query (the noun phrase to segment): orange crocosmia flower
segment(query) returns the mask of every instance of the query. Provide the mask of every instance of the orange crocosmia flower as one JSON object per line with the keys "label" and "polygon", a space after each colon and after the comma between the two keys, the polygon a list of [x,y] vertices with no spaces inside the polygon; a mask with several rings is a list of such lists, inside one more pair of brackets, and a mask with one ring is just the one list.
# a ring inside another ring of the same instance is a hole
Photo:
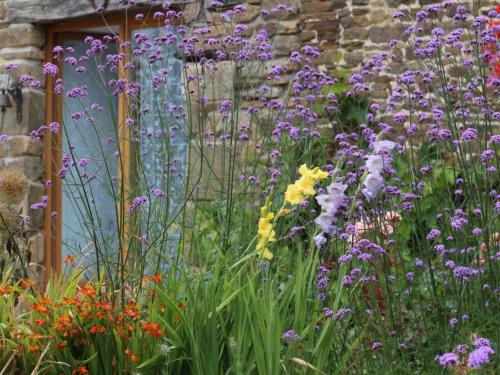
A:
{"label": "orange crocosmia flower", "polygon": [[137,362],[138,358],[137,356],[130,351],[131,350],[127,348],[125,351],[125,354],[129,357],[132,362]]}
{"label": "orange crocosmia flower", "polygon": [[44,337],[41,335],[36,333],[32,333],[29,335],[29,339],[32,341],[34,341],[42,339]]}
{"label": "orange crocosmia flower", "polygon": [[125,310],[123,314],[124,315],[135,320],[138,318],[139,312],[136,304],[135,301],[131,301],[133,302],[129,302],[125,307]]}
{"label": "orange crocosmia flower", "polygon": [[42,295],[39,299],[40,304],[50,305],[54,303],[53,302],[50,298],[43,296]]}
{"label": "orange crocosmia flower", "polygon": [[151,275],[151,280],[157,284],[159,284],[162,280],[162,275],[160,274],[156,274],[152,276]]}
{"label": "orange crocosmia flower", "polygon": [[39,326],[43,326],[46,322],[46,320],[42,319],[36,319],[35,322],[36,325]]}
{"label": "orange crocosmia flower", "polygon": [[33,310],[46,315],[49,315],[49,311],[47,307],[42,304],[34,304],[32,308]]}
{"label": "orange crocosmia flower", "polygon": [[78,332],[78,331],[79,330],[73,329],[69,331],[69,335],[72,336],[76,335]]}
{"label": "orange crocosmia flower", "polygon": [[11,286],[7,286],[5,287],[0,287],[0,296],[1,296],[12,293],[13,289]]}
{"label": "orange crocosmia flower", "polygon": [[82,305],[82,303],[79,299],[75,298],[63,297],[63,301],[67,304],[69,305],[80,306]]}
{"label": "orange crocosmia flower", "polygon": [[109,312],[113,310],[113,306],[112,308],[111,304],[107,303],[100,303],[99,308],[103,310],[104,311],[105,311]]}
{"label": "orange crocosmia flower", "polygon": [[88,375],[90,374],[88,370],[83,366],[72,371],[71,375]]}
{"label": "orange crocosmia flower", "polygon": [[75,257],[70,255],[67,255],[64,259],[64,264],[71,264],[71,265],[75,264]]}
{"label": "orange crocosmia flower", "polygon": [[150,335],[157,338],[162,336],[163,334],[158,324],[157,323],[149,322],[142,322],[141,325],[144,330]]}
{"label": "orange crocosmia flower", "polygon": [[36,344],[29,344],[28,347],[27,346],[29,352],[36,352],[40,351],[41,347],[40,345]]}
{"label": "orange crocosmia flower", "polygon": [[177,305],[179,309],[183,312],[186,312],[187,311],[187,307],[181,303],[178,303]]}
{"label": "orange crocosmia flower", "polygon": [[25,290],[33,286],[34,285],[34,281],[30,279],[24,279],[19,282],[19,286],[20,288]]}
{"label": "orange crocosmia flower", "polygon": [[86,287],[80,288],[81,292],[87,296],[87,297],[91,298],[95,296],[96,295],[96,291],[92,286],[88,285]]}
{"label": "orange crocosmia flower", "polygon": [[63,350],[67,345],[66,341],[63,341],[63,342],[56,344],[56,348],[59,350]]}
{"label": "orange crocosmia flower", "polygon": [[91,327],[89,331],[92,334],[105,333],[106,331],[106,327],[102,325],[95,325]]}
{"label": "orange crocosmia flower", "polygon": [[68,329],[72,328],[72,319],[70,315],[66,314],[59,316],[55,324],[55,329],[61,333],[65,334],[66,333]]}

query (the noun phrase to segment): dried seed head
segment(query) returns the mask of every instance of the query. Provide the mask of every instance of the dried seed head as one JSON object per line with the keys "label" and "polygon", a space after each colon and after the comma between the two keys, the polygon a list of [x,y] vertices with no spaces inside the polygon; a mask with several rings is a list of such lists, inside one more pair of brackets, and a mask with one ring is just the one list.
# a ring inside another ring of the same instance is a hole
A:
{"label": "dried seed head", "polygon": [[9,206],[3,203],[0,203],[0,231],[2,235],[8,235],[8,230],[11,231],[15,229],[18,224],[18,217],[15,211]]}
{"label": "dried seed head", "polygon": [[13,169],[5,169],[0,172],[0,200],[4,202],[4,203],[15,204],[19,203],[24,197],[28,189],[28,180],[26,176],[21,171]]}

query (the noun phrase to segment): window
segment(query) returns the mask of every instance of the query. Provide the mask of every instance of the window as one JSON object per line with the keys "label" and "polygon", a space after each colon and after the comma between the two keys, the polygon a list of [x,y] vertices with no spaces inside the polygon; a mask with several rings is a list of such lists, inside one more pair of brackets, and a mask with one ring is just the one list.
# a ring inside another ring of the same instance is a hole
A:
{"label": "window", "polygon": [[[100,69],[99,65],[105,65],[104,57],[91,58],[86,61],[60,62],[59,73],[64,82],[64,95],[53,94],[56,83],[55,79],[47,81],[47,104],[46,123],[58,121],[62,127],[58,134],[50,134],[45,138],[44,157],[46,180],[50,180],[49,203],[45,217],[45,267],[60,272],[65,257],[74,255],[101,272],[106,272],[106,259],[128,250],[134,242],[140,247],[139,235],[142,231],[169,237],[174,244],[178,239],[178,232],[163,234],[160,223],[147,220],[131,223],[126,214],[138,185],[161,192],[165,181],[165,168],[169,168],[170,185],[177,187],[166,199],[167,212],[176,212],[179,200],[174,191],[180,191],[184,182],[187,138],[182,129],[182,118],[176,109],[183,107],[182,78],[182,64],[176,57],[175,48],[154,47],[154,39],[165,33],[160,21],[150,20],[136,22],[133,14],[128,16],[118,16],[104,23],[93,20],[54,25],[48,29],[47,60],[51,60],[53,46],[71,47],[73,57],[84,56],[89,46],[87,36],[97,39],[113,34],[119,37],[116,43],[108,43],[106,54],[124,53],[122,41],[130,41],[133,47],[127,51],[125,61],[121,61],[117,70]],[[127,78],[139,83],[139,95],[131,96],[121,91],[115,96],[110,91]],[[87,95],[76,100],[67,98],[71,90],[82,85],[86,87]],[[167,79],[167,85],[157,89],[155,79]],[[141,54],[141,43],[147,43],[148,51]],[[123,69],[126,63],[134,64],[134,69]],[[149,63],[154,58],[162,60],[158,65]],[[76,71],[80,64],[85,72],[81,74]],[[161,136],[168,132],[168,142]],[[161,204],[154,209],[162,210]]]}

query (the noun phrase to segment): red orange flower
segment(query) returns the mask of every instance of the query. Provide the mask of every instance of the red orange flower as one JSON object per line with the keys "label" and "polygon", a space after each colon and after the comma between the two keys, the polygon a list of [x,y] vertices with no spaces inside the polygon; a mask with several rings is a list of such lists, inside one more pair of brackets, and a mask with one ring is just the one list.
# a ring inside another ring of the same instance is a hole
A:
{"label": "red orange flower", "polygon": [[88,375],[90,374],[88,370],[83,366],[72,371],[71,375]]}
{"label": "red orange flower", "polygon": [[63,350],[67,345],[66,341],[63,341],[63,342],[56,344],[56,348],[59,350]]}
{"label": "red orange flower", "polygon": [[36,344],[28,344],[28,348],[27,346],[28,351],[34,353],[32,352],[36,352],[40,351],[41,347],[40,345]]}
{"label": "red orange flower", "polygon": [[137,356],[130,351],[131,350],[127,348],[126,350],[125,348],[125,355],[127,355],[130,359],[133,362],[137,362],[138,358]]}
{"label": "red orange flower", "polygon": [[1,296],[12,293],[13,289],[11,286],[6,286],[4,287],[0,287],[0,296]]}
{"label": "red orange flower", "polygon": [[157,284],[159,284],[162,280],[162,275],[160,274],[156,274],[151,277],[151,280]]}
{"label": "red orange flower", "polygon": [[106,327],[102,325],[95,325],[91,327],[89,331],[92,334],[105,333],[106,331]]}
{"label": "red orange flower", "polygon": [[64,264],[69,264],[73,266],[75,263],[75,257],[70,255],[67,255],[64,259]]}
{"label": "red orange flower", "polygon": [[80,288],[80,291],[88,297],[91,298],[95,296],[96,294],[96,290],[90,285],[88,284],[84,287]]}
{"label": "red orange flower", "polygon": [[34,285],[34,281],[30,279],[24,279],[19,282],[19,286],[20,288],[25,290],[32,287]]}
{"label": "red orange flower", "polygon": [[162,336],[163,334],[158,324],[157,323],[149,322],[141,322],[141,327],[150,335],[157,338]]}
{"label": "red orange flower", "polygon": [[49,315],[49,311],[47,307],[45,305],[41,304],[34,304],[32,308],[33,308],[33,310],[46,315]]}

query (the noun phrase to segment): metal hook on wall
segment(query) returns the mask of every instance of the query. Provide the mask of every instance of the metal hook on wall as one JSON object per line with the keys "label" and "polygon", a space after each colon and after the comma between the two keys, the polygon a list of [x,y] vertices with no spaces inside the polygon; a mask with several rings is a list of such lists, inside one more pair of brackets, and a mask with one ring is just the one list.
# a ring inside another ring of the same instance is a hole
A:
{"label": "metal hook on wall", "polygon": [[0,93],[0,109],[2,113],[5,113],[6,109],[13,107],[9,99],[9,95],[13,98],[16,106],[16,122],[21,124],[22,120],[22,109],[23,101],[22,88],[22,84],[19,82],[11,88],[3,88]]}

